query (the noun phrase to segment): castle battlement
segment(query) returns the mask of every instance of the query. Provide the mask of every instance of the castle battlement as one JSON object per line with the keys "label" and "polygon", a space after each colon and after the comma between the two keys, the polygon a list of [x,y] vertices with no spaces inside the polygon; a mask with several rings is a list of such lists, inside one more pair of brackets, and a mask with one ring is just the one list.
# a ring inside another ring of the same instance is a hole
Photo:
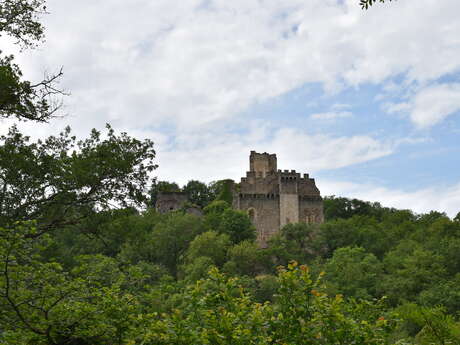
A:
{"label": "castle battlement", "polygon": [[244,199],[275,199],[280,197],[280,195],[278,194],[246,194],[240,193],[239,196],[239,198]]}
{"label": "castle battlement", "polygon": [[[242,199],[275,199],[280,198],[280,194],[246,194],[240,193],[239,192],[238,197]],[[314,202],[323,200],[321,196],[313,195],[299,195],[298,198],[302,201],[310,201]]]}

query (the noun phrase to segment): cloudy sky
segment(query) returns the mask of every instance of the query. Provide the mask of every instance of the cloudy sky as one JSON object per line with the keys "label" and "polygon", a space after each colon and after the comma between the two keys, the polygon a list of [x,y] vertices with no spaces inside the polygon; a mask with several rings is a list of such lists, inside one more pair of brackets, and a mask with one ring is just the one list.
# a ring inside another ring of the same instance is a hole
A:
{"label": "cloudy sky", "polygon": [[[86,136],[92,127],[101,128],[108,122],[118,129],[140,138],[151,138],[156,143],[159,178],[185,183],[190,179],[209,181],[224,178],[240,179],[248,168],[249,150],[277,153],[279,168],[310,172],[323,194],[356,197],[418,212],[435,209],[453,216],[460,210],[460,23],[460,2],[456,0],[401,0],[362,11],[357,0],[104,0],[48,0],[50,14],[43,18],[47,30],[46,42],[37,49],[18,53],[17,59],[29,79],[39,79],[45,70],[53,71],[64,65],[65,74],[61,86],[72,93],[65,100],[67,116],[48,125],[20,125],[24,130],[36,137],[58,132],[68,123],[79,136]],[[14,51],[15,47],[3,42],[4,50]],[[9,123],[3,122],[0,130],[5,131]]]}

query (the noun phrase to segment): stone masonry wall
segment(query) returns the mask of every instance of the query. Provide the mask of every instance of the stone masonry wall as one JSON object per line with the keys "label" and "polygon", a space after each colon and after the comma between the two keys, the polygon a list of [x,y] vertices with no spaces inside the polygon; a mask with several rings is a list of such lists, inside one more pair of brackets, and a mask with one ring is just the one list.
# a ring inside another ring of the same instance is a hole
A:
{"label": "stone masonry wall", "polygon": [[262,177],[265,177],[268,172],[277,171],[277,159],[275,154],[262,153],[262,154],[251,151],[250,156],[250,172],[260,172]]}
{"label": "stone masonry wall", "polygon": [[279,231],[280,226],[279,209],[279,196],[277,195],[255,194],[257,195],[239,195],[239,209],[247,211],[250,217],[252,222],[256,228],[257,232],[257,238],[258,242],[261,247],[266,247],[268,239]]}
{"label": "stone masonry wall", "polygon": [[324,223],[323,208],[323,202],[320,197],[316,197],[300,196],[299,199],[299,221],[309,223]]}
{"label": "stone masonry wall", "polygon": [[241,178],[240,188],[240,192],[246,194],[279,194],[278,177],[276,174],[272,173],[268,174],[265,178],[261,177],[257,177],[255,172],[247,172],[246,178]]}
{"label": "stone masonry wall", "polygon": [[280,228],[284,227],[286,224],[299,222],[299,202],[297,194],[280,194]]}

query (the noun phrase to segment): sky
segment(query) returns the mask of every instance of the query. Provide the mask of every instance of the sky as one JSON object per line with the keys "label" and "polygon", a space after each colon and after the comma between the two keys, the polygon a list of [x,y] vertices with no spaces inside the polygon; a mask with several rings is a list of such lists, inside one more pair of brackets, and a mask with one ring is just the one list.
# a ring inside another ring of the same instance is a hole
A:
{"label": "sky", "polygon": [[[361,10],[357,0],[132,0],[80,1],[48,0],[49,14],[41,19],[46,28],[46,41],[36,49],[19,52],[16,46],[4,40],[0,44],[5,52],[14,52],[26,78],[39,81],[45,71],[52,72],[63,66],[64,74],[60,86],[72,94],[64,99],[64,117],[44,124],[21,123],[19,128],[36,138],[58,133],[68,124],[82,138],[88,135],[91,128],[103,129],[106,123],[135,137],[152,139],[155,143],[159,168],[154,172],[158,179],[173,181],[183,184],[192,179],[208,182],[224,178],[238,179],[249,169],[249,151],[277,153],[279,169],[294,169],[315,178],[322,195],[354,197],[420,213],[435,210],[454,216],[460,211],[460,23],[460,2],[456,0],[402,0],[374,6],[368,11]],[[5,134],[12,121],[2,121],[0,131]]]}

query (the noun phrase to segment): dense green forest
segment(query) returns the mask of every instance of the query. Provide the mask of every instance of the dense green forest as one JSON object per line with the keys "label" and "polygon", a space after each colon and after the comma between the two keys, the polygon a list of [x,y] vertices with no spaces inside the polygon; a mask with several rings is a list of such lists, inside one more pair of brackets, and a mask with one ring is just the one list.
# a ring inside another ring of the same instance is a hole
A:
{"label": "dense green forest", "polygon": [[[207,184],[193,180],[183,187],[173,182],[157,181],[153,178],[157,164],[153,141],[139,140],[107,127],[105,131],[93,130],[86,139],[78,140],[67,127],[60,135],[34,141],[13,126],[0,140],[0,345],[115,345],[130,344],[161,345],[220,344],[225,345],[270,344],[344,344],[460,344],[460,215],[452,219],[439,212],[423,214],[383,207],[379,204],[331,196],[324,199],[326,223],[322,224],[288,224],[263,250],[255,243],[256,233],[246,213],[232,209],[230,186],[227,180]],[[39,122],[51,120],[58,113],[60,102],[55,97],[64,93],[55,86],[62,72],[35,83],[25,80],[12,55],[0,56],[0,117]],[[9,36],[24,48],[31,48],[42,39],[44,29],[38,19],[47,11],[44,0],[9,0],[0,2],[0,36]],[[179,191],[187,192],[191,203],[203,209],[203,216],[188,215],[184,210],[163,214],[156,213],[154,207],[159,191]]]}
{"label": "dense green forest", "polygon": [[[13,209],[3,208],[0,244],[1,275],[0,282],[0,341],[6,344],[322,344],[458,344],[460,339],[459,309],[460,305],[460,218],[452,220],[439,212],[417,215],[409,211],[386,208],[378,204],[336,197],[325,197],[325,213],[327,220],[324,224],[288,224],[270,242],[269,248],[260,250],[255,241],[255,232],[246,213],[231,209],[226,201],[218,199],[225,183],[206,184],[193,181],[183,187],[197,203],[204,202],[204,215],[200,217],[181,211],[158,215],[151,206],[141,210],[132,206],[114,208],[105,205],[103,197],[86,202],[87,194],[62,190],[43,200],[36,200],[33,219],[17,203]],[[86,166],[86,157],[74,157],[63,185],[72,185],[86,174],[72,166]],[[144,197],[146,204],[152,206],[152,197],[160,190],[179,190],[177,184],[159,181]],[[95,184],[114,185],[114,193],[120,186],[114,181],[103,180]],[[12,203],[11,197],[3,193],[4,206]],[[21,187],[8,185],[7,190],[19,191]],[[60,150],[60,156],[52,155],[58,162],[64,155]],[[25,178],[30,166],[20,173]]]}

